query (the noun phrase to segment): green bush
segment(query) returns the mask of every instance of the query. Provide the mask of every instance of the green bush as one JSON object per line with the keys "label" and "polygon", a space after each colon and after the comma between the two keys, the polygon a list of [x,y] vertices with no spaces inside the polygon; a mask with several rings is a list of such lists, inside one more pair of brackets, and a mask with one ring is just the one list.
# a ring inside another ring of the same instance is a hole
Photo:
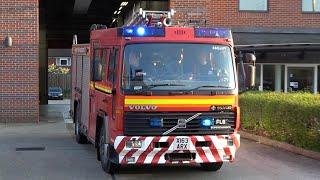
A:
{"label": "green bush", "polygon": [[240,95],[241,119],[241,128],[246,131],[269,137],[275,140],[286,142],[299,147],[320,152],[320,95],[315,95],[308,93],[291,93],[287,94],[283,93],[267,92],[250,92]]}

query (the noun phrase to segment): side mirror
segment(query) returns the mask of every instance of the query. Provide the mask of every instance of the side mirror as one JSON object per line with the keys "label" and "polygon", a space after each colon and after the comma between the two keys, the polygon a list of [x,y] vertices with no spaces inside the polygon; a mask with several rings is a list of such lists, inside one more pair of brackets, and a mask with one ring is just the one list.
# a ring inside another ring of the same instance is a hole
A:
{"label": "side mirror", "polygon": [[250,63],[255,63],[256,61],[256,56],[254,54],[250,53],[246,53],[245,56],[245,62]]}
{"label": "side mirror", "polygon": [[102,65],[99,61],[95,61],[94,64],[93,77],[93,81],[97,82],[98,81],[102,81]]}

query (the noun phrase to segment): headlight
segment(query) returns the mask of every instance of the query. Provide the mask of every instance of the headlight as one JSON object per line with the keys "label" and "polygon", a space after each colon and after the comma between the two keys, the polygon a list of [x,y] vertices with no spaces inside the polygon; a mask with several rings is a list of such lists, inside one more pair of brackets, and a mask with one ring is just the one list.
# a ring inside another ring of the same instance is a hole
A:
{"label": "headlight", "polygon": [[151,118],[150,121],[150,127],[156,128],[161,127],[163,127],[163,119],[157,118]]}
{"label": "headlight", "polygon": [[59,96],[63,96],[62,92],[61,94],[60,92]]}
{"label": "headlight", "polygon": [[214,122],[214,119],[210,117],[204,117],[206,118],[201,118],[200,122],[200,126],[203,128],[207,128],[213,126]]}

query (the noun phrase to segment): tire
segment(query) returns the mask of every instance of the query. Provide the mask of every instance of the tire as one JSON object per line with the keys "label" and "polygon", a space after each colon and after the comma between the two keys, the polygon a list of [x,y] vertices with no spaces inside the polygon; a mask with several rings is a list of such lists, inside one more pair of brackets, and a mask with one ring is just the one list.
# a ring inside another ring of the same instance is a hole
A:
{"label": "tire", "polygon": [[83,144],[87,143],[87,139],[85,135],[81,132],[80,124],[79,113],[80,112],[78,107],[80,106],[77,106],[77,109],[75,115],[75,130],[76,142],[79,144]]}
{"label": "tire", "polygon": [[115,163],[111,162],[112,154],[112,146],[108,144],[105,147],[105,143],[106,133],[104,125],[103,124],[100,130],[99,145],[99,150],[96,152],[99,152],[99,155],[101,162],[102,169],[107,173],[112,174],[116,173],[119,171],[120,165]]}
{"label": "tire", "polygon": [[216,162],[214,163],[204,163],[200,164],[202,170],[209,171],[218,171],[220,168],[221,170],[221,168],[223,164],[223,162]]}

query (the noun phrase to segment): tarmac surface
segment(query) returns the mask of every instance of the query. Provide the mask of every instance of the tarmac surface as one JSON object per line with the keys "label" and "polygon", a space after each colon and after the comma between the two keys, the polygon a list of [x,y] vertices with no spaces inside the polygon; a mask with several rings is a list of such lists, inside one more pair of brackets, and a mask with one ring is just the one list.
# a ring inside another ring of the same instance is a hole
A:
{"label": "tarmac surface", "polygon": [[237,153],[236,162],[231,164],[226,163],[219,172],[208,172],[200,170],[198,166],[169,166],[151,167],[147,166],[133,167],[125,167],[121,169],[120,173],[113,175],[105,174],[100,166],[100,162],[96,161],[96,153],[94,147],[90,144],[80,145],[75,142],[75,138],[72,131],[66,127],[63,117],[68,110],[68,105],[49,105],[41,107],[41,122],[38,124],[0,124],[0,180],[11,180],[28,179],[33,180],[58,179],[67,180],[100,179],[178,179],[238,179],[320,179],[320,161],[313,160],[305,157],[243,139],[241,139],[241,147]]}

